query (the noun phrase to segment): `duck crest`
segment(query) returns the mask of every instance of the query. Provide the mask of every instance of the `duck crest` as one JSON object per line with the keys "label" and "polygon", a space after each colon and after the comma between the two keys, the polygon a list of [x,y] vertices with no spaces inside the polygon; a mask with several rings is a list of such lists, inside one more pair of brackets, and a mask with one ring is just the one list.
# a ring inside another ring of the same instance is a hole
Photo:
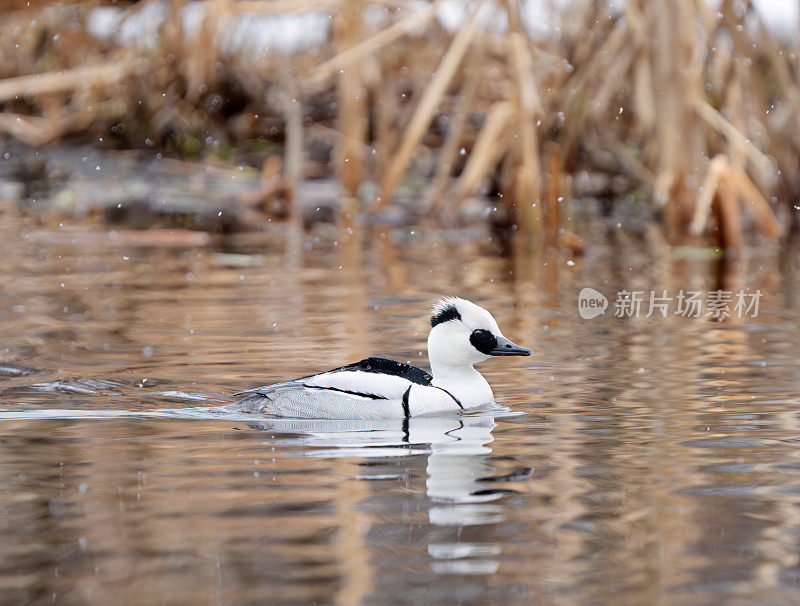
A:
{"label": "duck crest", "polygon": [[432,308],[431,327],[434,327],[444,322],[452,320],[461,320],[461,315],[456,305],[458,299],[454,297],[447,297],[437,302]]}

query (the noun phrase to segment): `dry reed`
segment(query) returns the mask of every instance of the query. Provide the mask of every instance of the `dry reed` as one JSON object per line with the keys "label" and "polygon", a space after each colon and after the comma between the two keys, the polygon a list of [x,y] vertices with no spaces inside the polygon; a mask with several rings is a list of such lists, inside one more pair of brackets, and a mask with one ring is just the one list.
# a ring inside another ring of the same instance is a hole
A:
{"label": "dry reed", "polygon": [[[0,72],[0,131],[35,145],[73,136],[104,135],[124,129],[118,145],[139,147],[146,138],[164,144],[174,139],[204,142],[208,138],[234,145],[256,138],[286,138],[284,168],[292,171],[290,182],[304,177],[301,156],[315,125],[329,126],[341,135],[328,170],[340,177],[350,213],[363,180],[379,184],[376,209],[388,205],[409,172],[432,178],[432,212],[450,218],[462,200],[493,186],[517,222],[535,232],[544,223],[548,235],[560,229],[559,208],[569,175],[586,171],[620,176],[624,191],[648,190],[652,212],[663,217],[668,234],[675,241],[709,230],[712,220],[736,248],[749,220],[764,236],[775,237],[797,216],[791,204],[800,197],[800,145],[795,134],[800,123],[800,72],[796,52],[768,30],[750,4],[723,0],[717,12],[704,2],[677,0],[667,3],[630,0],[621,11],[603,2],[577,0],[556,17],[549,35],[532,37],[523,25],[520,0],[471,2],[465,23],[451,36],[436,20],[437,2],[421,7],[383,1],[207,0],[201,30],[191,39],[182,32],[181,1],[174,0],[159,31],[155,48],[137,47],[94,39],[83,31],[90,8],[58,4],[4,13],[0,32],[3,42]],[[318,10],[329,10],[334,17],[330,45],[289,54],[270,53],[258,61],[224,49],[224,30],[236,16]],[[507,27],[501,33],[485,27],[482,6],[504,14]],[[376,28],[366,17],[369,8],[383,7],[383,26]],[[414,162],[432,153],[437,160],[432,170]],[[298,136],[298,109],[286,100],[295,98],[304,119]],[[154,1],[126,7],[127,15]]]}

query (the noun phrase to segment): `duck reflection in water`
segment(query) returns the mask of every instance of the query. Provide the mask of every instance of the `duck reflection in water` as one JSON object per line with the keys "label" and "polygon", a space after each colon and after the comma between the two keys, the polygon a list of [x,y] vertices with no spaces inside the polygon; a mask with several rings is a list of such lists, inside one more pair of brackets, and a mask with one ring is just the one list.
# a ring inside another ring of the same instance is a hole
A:
{"label": "duck reflection in water", "polygon": [[[498,474],[490,459],[496,415],[478,414],[448,417],[422,417],[399,420],[336,420],[272,419],[248,423],[249,428],[275,433],[271,444],[302,446],[304,456],[327,458],[356,458],[368,460],[373,470],[377,459],[407,457],[407,470],[413,470],[418,456],[426,455],[426,471],[425,491],[430,503],[428,510],[431,525],[460,528],[466,526],[493,525],[502,522],[502,507],[496,501],[517,491],[497,487],[503,481],[523,479],[533,473],[530,468],[517,469],[511,474]],[[484,574],[495,572],[499,563],[486,557],[500,554],[500,546],[496,543],[463,541],[460,535],[454,542],[429,542],[427,547],[432,571],[437,573]],[[406,475],[362,475],[358,480],[378,480],[401,479]]]}

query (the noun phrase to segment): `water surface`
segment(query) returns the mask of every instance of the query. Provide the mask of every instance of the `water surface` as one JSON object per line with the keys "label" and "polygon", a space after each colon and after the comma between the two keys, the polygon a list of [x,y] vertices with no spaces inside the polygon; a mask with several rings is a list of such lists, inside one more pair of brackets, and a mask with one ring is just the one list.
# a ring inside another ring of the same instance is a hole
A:
{"label": "water surface", "polygon": [[[177,240],[168,246],[139,245],[100,226],[41,225],[6,207],[0,219],[0,594],[8,603],[409,603],[678,604],[795,602],[799,580],[800,492],[798,250],[751,246],[740,266],[723,266],[699,251],[668,249],[657,236],[598,223],[599,237],[584,259],[513,249],[506,257],[480,232],[413,230],[320,231],[308,236],[303,257],[286,258],[280,232],[222,237],[199,247]],[[254,419],[212,414],[208,408],[230,402],[234,391],[381,355],[426,366],[427,307],[443,294],[459,294],[491,308],[508,338],[536,348],[533,358],[490,360],[482,366],[499,403],[514,412],[402,421],[361,422]],[[620,289],[710,289],[722,284],[764,291],[759,317],[721,324],[675,317],[579,319],[576,305],[579,289],[589,285],[610,295]]]}

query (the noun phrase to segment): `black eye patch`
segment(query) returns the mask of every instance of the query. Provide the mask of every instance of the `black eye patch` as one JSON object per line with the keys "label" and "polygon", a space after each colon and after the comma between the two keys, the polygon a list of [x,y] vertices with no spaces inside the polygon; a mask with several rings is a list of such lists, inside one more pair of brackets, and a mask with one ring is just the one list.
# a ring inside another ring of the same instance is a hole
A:
{"label": "black eye patch", "polygon": [[497,347],[498,343],[496,338],[490,331],[483,329],[479,329],[472,332],[470,336],[470,343],[479,351],[489,356],[491,351]]}

